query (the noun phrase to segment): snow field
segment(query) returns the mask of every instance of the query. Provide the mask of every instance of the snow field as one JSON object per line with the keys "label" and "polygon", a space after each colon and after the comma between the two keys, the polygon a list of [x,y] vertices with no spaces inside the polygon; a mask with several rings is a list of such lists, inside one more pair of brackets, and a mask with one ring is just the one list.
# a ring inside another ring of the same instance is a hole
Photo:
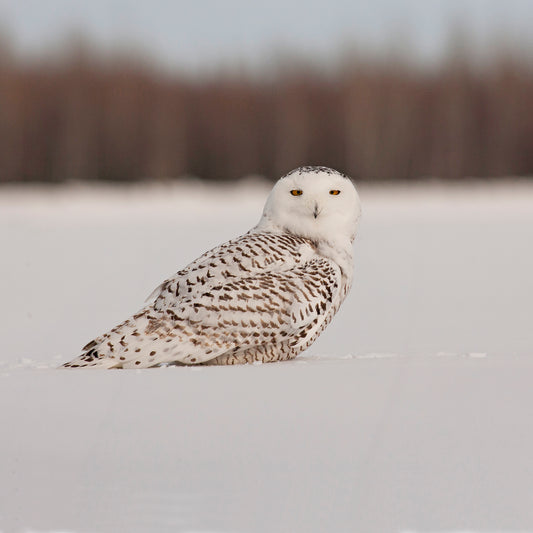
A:
{"label": "snow field", "polygon": [[54,368],[74,355],[84,343],[135,311],[160,281],[211,246],[243,232],[257,222],[267,190],[259,183],[229,189],[187,185],[127,189],[69,187],[55,190],[0,189],[1,278],[0,421],[0,531],[11,532],[331,532],[533,532],[533,276],[533,185],[513,184],[360,188],[364,216],[356,245],[356,286],[330,327],[306,354],[289,363],[225,368],[167,368],[131,371],[67,371]]}

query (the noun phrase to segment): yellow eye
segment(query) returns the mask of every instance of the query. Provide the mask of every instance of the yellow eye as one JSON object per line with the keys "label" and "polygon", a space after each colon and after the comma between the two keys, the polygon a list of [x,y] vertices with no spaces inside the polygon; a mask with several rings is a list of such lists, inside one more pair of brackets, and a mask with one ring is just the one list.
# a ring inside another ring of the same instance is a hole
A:
{"label": "yellow eye", "polygon": [[339,195],[341,191],[339,190],[330,190],[329,193],[331,195]]}
{"label": "yellow eye", "polygon": [[298,189],[294,189],[290,191],[291,195],[295,196],[299,196],[303,194],[303,191]]}

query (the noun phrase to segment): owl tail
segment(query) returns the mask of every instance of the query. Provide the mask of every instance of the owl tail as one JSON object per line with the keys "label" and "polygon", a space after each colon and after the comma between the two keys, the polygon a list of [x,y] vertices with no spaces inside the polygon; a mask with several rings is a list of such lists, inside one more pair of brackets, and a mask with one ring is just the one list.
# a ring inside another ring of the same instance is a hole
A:
{"label": "owl tail", "polygon": [[115,359],[112,359],[108,357],[98,357],[94,349],[88,351],[83,353],[74,359],[64,364],[59,368],[91,368],[110,369],[120,367],[120,362]]}

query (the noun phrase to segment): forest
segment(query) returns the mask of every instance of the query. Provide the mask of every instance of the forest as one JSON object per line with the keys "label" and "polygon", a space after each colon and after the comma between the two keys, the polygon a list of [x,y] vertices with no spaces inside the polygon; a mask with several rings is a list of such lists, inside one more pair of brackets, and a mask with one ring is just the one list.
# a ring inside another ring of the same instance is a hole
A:
{"label": "forest", "polygon": [[432,68],[416,66],[406,60],[371,60],[352,54],[331,70],[304,60],[288,60],[261,76],[242,69],[226,69],[195,78],[176,72],[169,72],[147,61],[119,55],[102,57],[81,45],[58,57],[46,56],[37,61],[22,60],[5,46],[0,55],[0,182],[63,182],[69,180],[99,180],[118,181],[163,180],[188,176],[209,180],[233,180],[254,174],[273,179],[304,163],[332,166],[362,181],[414,180],[428,178],[459,180],[470,177],[533,176],[533,62],[502,53],[482,67],[469,59],[468,54],[454,54]]}

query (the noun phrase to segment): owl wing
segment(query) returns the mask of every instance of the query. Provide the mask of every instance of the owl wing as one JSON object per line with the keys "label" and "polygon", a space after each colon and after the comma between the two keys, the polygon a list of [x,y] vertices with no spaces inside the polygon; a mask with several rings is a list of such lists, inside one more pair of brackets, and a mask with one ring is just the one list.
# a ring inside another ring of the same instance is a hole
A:
{"label": "owl wing", "polygon": [[171,306],[161,307],[157,300],[108,333],[96,339],[86,347],[87,351],[66,366],[94,366],[143,368],[167,362],[194,364],[205,362],[227,353],[262,345],[277,345],[286,343],[295,348],[306,340],[312,332],[322,324],[338,295],[341,274],[338,266],[328,259],[316,257],[311,260],[287,270],[266,271],[238,279],[225,280],[209,284],[204,290],[178,299]]}
{"label": "owl wing", "polygon": [[238,238],[223,244],[207,252],[158,286],[148,298],[155,298],[153,303],[156,310],[178,305],[182,299],[189,299],[197,297],[205,292],[211,287],[224,283],[228,283],[266,272],[287,271],[305,262],[315,255],[316,249],[309,240],[288,235],[260,233],[253,230]]}
{"label": "owl wing", "polygon": [[340,284],[340,269],[328,259],[318,258],[287,271],[267,272],[210,287],[207,291],[193,299],[183,301],[175,310],[179,323],[184,321],[190,325],[195,351],[188,346],[189,354],[180,347],[179,361],[185,363],[195,363],[204,362],[226,353],[260,345],[275,345],[287,342],[294,348],[308,336],[311,328],[318,326],[328,313],[337,297]]}

